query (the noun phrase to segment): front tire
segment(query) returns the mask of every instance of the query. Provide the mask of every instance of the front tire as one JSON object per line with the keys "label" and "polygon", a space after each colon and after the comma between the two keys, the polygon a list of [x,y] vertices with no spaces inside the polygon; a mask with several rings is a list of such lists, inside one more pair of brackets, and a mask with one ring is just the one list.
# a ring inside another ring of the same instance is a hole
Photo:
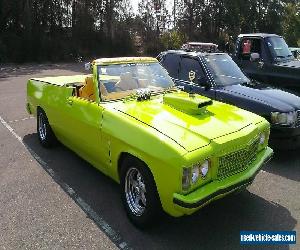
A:
{"label": "front tire", "polygon": [[44,147],[48,148],[52,146],[56,143],[56,139],[54,134],[48,121],[48,119],[44,111],[40,108],[39,108],[37,112],[37,132],[39,140],[43,147]]}
{"label": "front tire", "polygon": [[152,225],[156,221],[159,216],[161,212],[161,205],[154,180],[152,174],[145,164],[139,160],[132,157],[127,157],[123,162],[121,168],[121,189],[122,201],[126,211],[129,218],[133,224],[140,228],[145,228]]}

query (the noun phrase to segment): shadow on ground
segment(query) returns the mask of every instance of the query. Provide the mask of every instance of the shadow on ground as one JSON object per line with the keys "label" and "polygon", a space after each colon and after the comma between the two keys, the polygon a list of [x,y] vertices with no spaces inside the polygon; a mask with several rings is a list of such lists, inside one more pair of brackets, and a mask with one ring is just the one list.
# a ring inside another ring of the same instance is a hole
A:
{"label": "shadow on ground", "polygon": [[272,160],[270,162],[264,169],[266,171],[270,173],[284,177],[295,181],[300,182],[300,150],[298,149],[299,150],[279,151],[281,150],[274,151],[274,156]]}
{"label": "shadow on ground", "polygon": [[[70,150],[61,145],[49,150],[42,148],[38,142],[36,134],[28,134],[23,139],[24,143],[48,165],[53,170],[60,180],[75,190],[78,195],[100,216],[116,231],[119,233],[128,244],[135,249],[240,249],[239,238],[240,230],[292,230],[297,222],[287,209],[277,204],[272,203],[262,198],[247,191],[226,198],[215,202],[207,206],[191,216],[179,218],[172,218],[168,216],[161,218],[157,218],[159,223],[156,227],[146,231],[141,231],[135,228],[128,220],[123,209],[120,199],[119,186],[107,177],[102,174],[86,162],[81,159]],[[288,246],[272,246],[272,249],[288,249]]]}

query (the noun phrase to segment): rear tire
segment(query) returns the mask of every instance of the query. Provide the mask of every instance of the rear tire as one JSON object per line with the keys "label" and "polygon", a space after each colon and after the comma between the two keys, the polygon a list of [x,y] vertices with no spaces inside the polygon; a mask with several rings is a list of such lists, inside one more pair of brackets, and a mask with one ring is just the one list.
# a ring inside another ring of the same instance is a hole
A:
{"label": "rear tire", "polygon": [[54,134],[48,121],[48,119],[44,111],[40,108],[38,108],[37,113],[37,132],[39,140],[42,146],[48,148],[54,146],[56,143],[56,138]]}
{"label": "rear tire", "polygon": [[126,157],[122,163],[120,177],[121,190],[122,202],[126,211],[128,217],[134,225],[140,228],[145,228],[150,226],[154,224],[156,220],[160,217],[162,210],[160,201],[155,183],[152,174],[145,164],[139,160],[133,157]]}

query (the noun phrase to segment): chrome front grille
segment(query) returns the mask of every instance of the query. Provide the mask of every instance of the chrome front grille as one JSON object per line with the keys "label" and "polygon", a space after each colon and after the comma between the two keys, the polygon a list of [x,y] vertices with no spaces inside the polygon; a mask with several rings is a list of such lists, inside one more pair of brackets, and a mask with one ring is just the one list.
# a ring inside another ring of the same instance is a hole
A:
{"label": "chrome front grille", "polygon": [[259,143],[259,139],[254,141],[250,145],[243,149],[230,153],[219,158],[219,166],[217,174],[217,179],[221,180],[232,175],[239,173],[247,169],[250,164],[256,159],[257,151]]}

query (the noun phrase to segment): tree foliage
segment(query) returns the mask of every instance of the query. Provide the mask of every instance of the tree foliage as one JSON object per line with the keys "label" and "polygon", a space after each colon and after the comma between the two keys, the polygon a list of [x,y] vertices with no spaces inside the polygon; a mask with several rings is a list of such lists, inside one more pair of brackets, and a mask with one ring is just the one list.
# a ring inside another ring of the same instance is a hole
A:
{"label": "tree foliage", "polygon": [[[235,38],[239,33],[258,32],[276,33],[284,36],[290,46],[300,46],[300,5],[298,0],[160,0],[140,0],[138,13],[133,13],[131,5],[133,0],[0,0],[0,62],[46,61],[73,60],[82,57],[88,57],[115,56],[140,54],[155,55],[162,50],[172,48],[178,48],[185,41],[193,41],[212,42],[223,44],[231,37]],[[175,8],[170,7],[171,2],[175,3]]]}
{"label": "tree foliage", "polygon": [[291,46],[296,46],[300,47],[300,3],[294,4],[290,3],[286,5],[284,13],[283,24],[283,32],[287,41],[287,43]]}
{"label": "tree foliage", "polygon": [[103,56],[110,56],[120,54],[128,54],[132,53],[132,42],[130,34],[130,26],[128,22],[132,15],[129,5],[129,1],[113,0],[0,0],[0,61],[17,61],[72,60],[82,56],[89,57],[96,55]]}
{"label": "tree foliage", "polygon": [[161,40],[163,47],[164,50],[173,49],[180,49],[180,48],[184,42],[184,35],[178,31],[174,30],[172,31],[168,31],[163,33],[160,40]]}

